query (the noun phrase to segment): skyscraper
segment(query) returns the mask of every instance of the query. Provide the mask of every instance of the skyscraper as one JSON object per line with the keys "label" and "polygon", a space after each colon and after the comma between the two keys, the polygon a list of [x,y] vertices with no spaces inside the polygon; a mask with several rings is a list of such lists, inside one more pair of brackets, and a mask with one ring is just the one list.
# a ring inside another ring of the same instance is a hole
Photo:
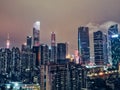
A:
{"label": "skyscraper", "polygon": [[20,79],[20,76],[19,76],[21,73],[21,63],[20,56],[20,52],[19,48],[15,47],[13,47],[12,50],[12,56],[11,54],[12,58],[12,65],[11,63],[12,67],[12,71],[11,69],[12,75],[13,80],[14,78],[13,82],[15,79],[16,81]]}
{"label": "skyscraper", "polygon": [[[11,78],[11,71],[12,67],[11,62],[12,60],[11,53],[10,49],[2,48],[0,50],[0,75],[1,75],[0,79],[0,83],[5,83],[5,82],[10,80],[7,79],[6,81],[6,76],[7,78]],[[2,77],[3,76],[5,77]]]}
{"label": "skyscraper", "polygon": [[66,57],[66,43],[57,43],[57,59],[65,59]]}
{"label": "skyscraper", "polygon": [[87,75],[86,77],[87,73],[86,68],[81,66],[80,64],[77,64],[73,62],[68,63],[63,65],[57,65],[59,64],[54,65],[50,65],[49,68],[50,75],[48,76],[50,76],[51,90],[83,90],[80,88],[86,88],[86,79]]}
{"label": "skyscraper", "polygon": [[90,58],[90,54],[89,41],[89,28],[87,27],[79,27],[78,30],[78,47],[79,55],[81,58],[83,64],[89,63]]}
{"label": "skyscraper", "polygon": [[42,65],[46,65],[48,63],[49,59],[49,49],[48,45],[44,44],[41,44],[40,47],[40,54],[41,58],[40,63]]}
{"label": "skyscraper", "polygon": [[68,85],[67,82],[67,65],[52,65],[49,67],[50,73],[50,77],[51,81],[50,79],[51,83],[51,90],[67,90],[68,89],[69,90],[67,86]]}
{"label": "skyscraper", "polygon": [[108,29],[108,33],[109,47],[109,51],[112,51],[109,53],[109,57],[111,57],[112,65],[114,68],[117,68],[117,66],[120,60],[120,36],[118,32],[118,24],[117,24],[110,26],[110,28]]}
{"label": "skyscraper", "polygon": [[39,66],[40,62],[40,47],[39,49],[40,43],[39,35],[40,33],[40,23],[41,22],[37,21],[34,23],[33,30],[33,51],[36,55],[36,66]]}
{"label": "skyscraper", "polygon": [[30,48],[31,50],[32,46],[32,37],[31,36],[27,36],[27,48]]}
{"label": "skyscraper", "polygon": [[40,70],[40,90],[54,90],[52,89],[51,88],[51,84],[50,79],[51,81],[49,69],[49,65],[41,65]]}
{"label": "skyscraper", "polygon": [[39,46],[40,44],[39,34],[40,32],[40,23],[41,22],[37,21],[34,23],[33,30],[33,46]]}
{"label": "skyscraper", "polygon": [[36,59],[35,63],[36,67],[39,67],[40,63],[40,47],[36,46],[33,46],[33,53],[35,53]]}
{"label": "skyscraper", "polygon": [[21,56],[20,60],[21,58],[21,81],[25,83],[33,83],[33,79],[35,76],[35,62],[36,58],[34,53],[32,51],[28,50],[26,51],[22,51],[20,55]]}
{"label": "skyscraper", "polygon": [[57,43],[57,63],[61,64],[65,64],[66,62],[66,52],[67,54],[66,47],[66,43]]}
{"label": "skyscraper", "polygon": [[93,36],[94,34],[93,38],[94,36],[94,54],[95,60],[95,64],[99,65],[103,65],[103,64],[107,63],[107,44],[106,46],[107,42],[106,38],[102,31],[96,31],[98,32],[94,32]]}
{"label": "skyscraper", "polygon": [[50,62],[53,63],[57,63],[57,53],[56,40],[56,36],[54,32],[51,32],[51,57]]}

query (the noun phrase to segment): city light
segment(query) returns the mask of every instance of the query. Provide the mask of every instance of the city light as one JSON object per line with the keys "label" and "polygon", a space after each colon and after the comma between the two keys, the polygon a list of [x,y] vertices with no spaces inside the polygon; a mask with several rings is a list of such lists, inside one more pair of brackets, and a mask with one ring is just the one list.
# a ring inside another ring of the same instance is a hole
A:
{"label": "city light", "polygon": [[10,89],[10,84],[7,84],[6,87],[8,89]]}
{"label": "city light", "polygon": [[101,76],[105,74],[102,72],[99,73],[100,77]]}
{"label": "city light", "polygon": [[114,34],[116,35],[112,35],[112,38],[117,38],[118,36],[118,34]]}
{"label": "city light", "polygon": [[[94,44],[93,42],[94,50],[94,55],[91,59],[90,55],[90,51],[89,38],[89,27],[80,27],[78,31],[79,35],[78,36],[78,49],[75,49],[74,54],[75,55],[69,54],[68,53],[68,47],[65,43],[57,42],[56,38],[56,34],[52,31],[50,39],[51,37],[50,45],[44,43],[40,44],[40,23],[41,22],[37,21],[34,23],[33,30],[33,37],[31,36],[27,36],[26,41],[23,45],[22,43],[22,47],[20,50],[18,47],[8,48],[10,45],[9,39],[8,37],[8,42],[6,43],[7,47],[5,48],[1,48],[0,51],[0,63],[5,63],[2,65],[0,65],[1,70],[0,68],[1,75],[0,79],[3,84],[3,88],[2,86],[1,88],[9,89],[14,88],[12,89],[19,90],[19,89],[42,90],[48,88],[52,88],[49,90],[57,90],[60,88],[65,88],[69,87],[72,88],[76,88],[76,87],[80,89],[85,88],[87,88],[88,80],[91,84],[93,82],[92,79],[94,80],[100,78],[109,78],[109,76],[113,74],[117,74],[118,70],[111,70],[112,65],[109,66],[107,63],[108,63],[107,56],[107,39],[106,42],[107,36],[103,35],[102,31],[100,31],[94,32]],[[111,45],[118,44],[118,48],[119,46],[119,42],[113,41],[117,39],[111,39]],[[119,34],[114,34],[116,35],[111,35],[112,38],[119,38]],[[115,55],[113,56],[118,57],[116,53]],[[117,49],[115,45],[115,50]],[[12,81],[17,81],[15,82],[10,82]]]}

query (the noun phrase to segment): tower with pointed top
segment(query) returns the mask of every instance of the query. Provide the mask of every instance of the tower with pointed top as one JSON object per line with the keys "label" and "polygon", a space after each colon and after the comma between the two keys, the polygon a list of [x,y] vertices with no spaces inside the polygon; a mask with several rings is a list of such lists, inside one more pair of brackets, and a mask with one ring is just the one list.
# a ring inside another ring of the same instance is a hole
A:
{"label": "tower with pointed top", "polygon": [[51,58],[50,62],[55,63],[57,63],[57,52],[56,41],[56,37],[55,32],[51,32]]}
{"label": "tower with pointed top", "polygon": [[6,44],[6,48],[9,49],[10,47],[10,43],[9,34],[8,32]]}

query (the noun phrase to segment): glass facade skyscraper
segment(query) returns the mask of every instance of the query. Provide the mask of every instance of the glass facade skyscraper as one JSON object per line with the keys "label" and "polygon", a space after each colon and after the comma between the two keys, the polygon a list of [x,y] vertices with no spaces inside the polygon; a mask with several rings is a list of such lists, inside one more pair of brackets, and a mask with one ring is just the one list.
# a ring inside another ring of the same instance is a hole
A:
{"label": "glass facade skyscraper", "polygon": [[40,57],[41,55],[40,64],[43,65],[47,65],[47,64],[49,60],[49,49],[48,45],[44,44],[41,44],[40,47]]}
{"label": "glass facade skyscraper", "polygon": [[93,36],[94,34],[93,38],[94,36],[94,52],[95,64],[98,65],[102,65],[106,63],[107,63],[107,43],[105,34],[101,31],[96,31],[98,32],[94,32]]}
{"label": "glass facade skyscraper", "polygon": [[108,50],[110,51],[109,56],[110,57],[111,57],[112,66],[115,68],[117,68],[118,64],[120,60],[120,36],[118,32],[118,25],[117,24],[110,26],[110,28],[108,30],[108,37],[109,43],[108,41],[109,46]]}
{"label": "glass facade skyscraper", "polygon": [[57,59],[65,59],[66,57],[66,43],[57,43],[57,53],[58,51],[57,55]]}
{"label": "glass facade skyscraper", "polygon": [[85,64],[89,63],[90,59],[90,54],[89,41],[89,28],[87,27],[79,27],[78,30],[78,47],[79,55],[81,59],[83,64]]}
{"label": "glass facade skyscraper", "polygon": [[57,51],[56,40],[56,36],[54,32],[51,32],[51,56],[50,63],[57,63]]}

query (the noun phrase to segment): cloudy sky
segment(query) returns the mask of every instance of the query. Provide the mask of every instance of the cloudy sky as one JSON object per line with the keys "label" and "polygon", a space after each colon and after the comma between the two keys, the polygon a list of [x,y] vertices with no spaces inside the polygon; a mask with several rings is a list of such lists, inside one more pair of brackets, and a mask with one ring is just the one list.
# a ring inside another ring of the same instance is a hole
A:
{"label": "cloudy sky", "polygon": [[96,25],[100,25],[107,22],[112,21],[120,23],[120,0],[0,0],[0,47],[5,47],[5,42],[7,38],[7,33],[9,33],[10,34],[11,46],[19,46],[24,42],[26,41],[26,36],[28,35],[32,35],[32,31],[33,23],[36,21],[41,21],[40,36],[41,43],[45,43],[50,44],[50,34],[53,30],[56,34],[57,43],[58,42],[69,42],[70,50],[71,53],[74,49],[77,49],[77,31],[78,27],[83,25],[86,26],[86,25],[91,26],[94,24],[96,27]]}

